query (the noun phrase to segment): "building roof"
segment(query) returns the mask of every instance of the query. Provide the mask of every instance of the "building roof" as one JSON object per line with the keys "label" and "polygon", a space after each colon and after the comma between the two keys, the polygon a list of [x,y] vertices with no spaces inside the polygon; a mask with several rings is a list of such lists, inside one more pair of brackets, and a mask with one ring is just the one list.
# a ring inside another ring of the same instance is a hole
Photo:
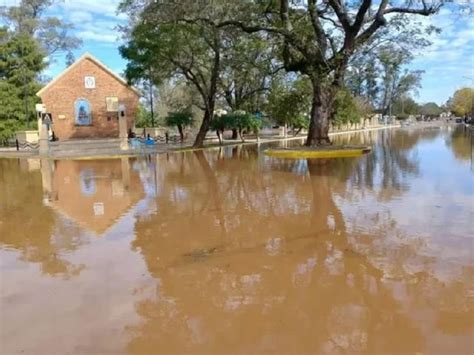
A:
{"label": "building roof", "polygon": [[86,52],[72,64],[35,94],[38,96],[40,96],[51,87],[62,77],[65,75],[80,63],[84,60],[88,59],[93,62],[98,66],[108,73],[124,85],[128,87],[138,95],[140,95],[140,91],[136,88],[130,85],[121,77],[115,73],[109,68],[94,56],[87,52]]}

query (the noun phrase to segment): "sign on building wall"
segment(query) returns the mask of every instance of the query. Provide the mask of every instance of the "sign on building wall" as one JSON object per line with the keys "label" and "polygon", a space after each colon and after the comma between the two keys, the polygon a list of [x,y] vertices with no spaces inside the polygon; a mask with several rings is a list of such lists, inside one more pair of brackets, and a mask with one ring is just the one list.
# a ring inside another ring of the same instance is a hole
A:
{"label": "sign on building wall", "polygon": [[88,101],[84,99],[78,99],[75,104],[75,124],[78,125],[91,125],[91,112],[90,105]]}
{"label": "sign on building wall", "polygon": [[118,112],[118,108],[119,104],[118,97],[106,97],[106,100],[107,112]]}
{"label": "sign on building wall", "polygon": [[95,89],[96,85],[95,81],[95,77],[91,76],[85,76],[85,88],[88,89]]}

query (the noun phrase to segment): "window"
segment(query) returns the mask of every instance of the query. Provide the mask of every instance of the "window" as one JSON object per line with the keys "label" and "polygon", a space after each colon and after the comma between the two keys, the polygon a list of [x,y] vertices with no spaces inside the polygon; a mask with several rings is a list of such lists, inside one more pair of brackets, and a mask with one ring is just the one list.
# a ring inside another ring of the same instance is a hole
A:
{"label": "window", "polygon": [[78,99],[75,104],[75,124],[78,125],[82,126],[87,125],[91,125],[92,123],[91,109],[90,106],[89,101],[85,99]]}

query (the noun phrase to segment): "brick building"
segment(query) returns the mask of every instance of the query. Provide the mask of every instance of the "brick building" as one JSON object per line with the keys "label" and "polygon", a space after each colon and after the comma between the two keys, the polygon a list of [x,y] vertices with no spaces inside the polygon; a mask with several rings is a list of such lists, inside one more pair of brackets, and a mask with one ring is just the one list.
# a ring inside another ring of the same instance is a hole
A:
{"label": "brick building", "polygon": [[59,140],[80,138],[118,137],[119,131],[117,110],[119,104],[124,104],[127,117],[127,126],[131,128],[135,120],[139,98],[138,90],[130,86],[120,77],[114,73],[96,58],[86,53],[37,93],[46,107],[46,111],[52,114],[53,122],[52,129]]}

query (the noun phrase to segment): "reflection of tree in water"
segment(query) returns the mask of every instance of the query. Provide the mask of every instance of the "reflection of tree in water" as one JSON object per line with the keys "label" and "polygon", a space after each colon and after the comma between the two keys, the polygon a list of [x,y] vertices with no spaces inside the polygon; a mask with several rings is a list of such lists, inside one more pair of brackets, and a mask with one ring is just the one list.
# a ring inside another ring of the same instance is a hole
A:
{"label": "reflection of tree in water", "polygon": [[[129,329],[135,334],[128,351],[139,353],[159,348],[171,353],[195,351],[220,353],[232,349],[237,352],[261,352],[265,351],[326,353],[364,351],[375,353],[385,351],[408,352],[423,351],[423,337],[411,319],[401,311],[401,305],[381,281],[383,273],[372,265],[366,256],[354,249],[347,234],[343,216],[333,199],[333,193],[344,194],[345,181],[336,178],[339,162],[307,162],[309,175],[288,174],[278,161],[276,170],[250,168],[236,159],[213,159],[201,152],[186,156],[184,175],[178,178],[173,174],[166,177],[163,183],[165,191],[158,200],[158,213],[137,222],[134,248],[142,253],[150,271],[161,282],[155,300],[148,300],[137,304],[137,311],[144,317],[144,324]],[[186,199],[171,202],[169,192],[178,188],[186,190]],[[296,167],[290,163],[286,166],[293,172]]]}
{"label": "reflection of tree in water", "polygon": [[463,161],[467,161],[471,160],[471,156],[473,149],[472,145],[474,140],[473,136],[474,134],[474,130],[469,131],[469,129],[463,126],[459,126],[454,129],[451,134],[446,140],[446,144],[452,151],[456,159]]}
{"label": "reflection of tree in water", "polygon": [[[54,211],[43,204],[43,191],[41,174],[39,170],[28,172],[20,167],[20,160],[0,160],[0,246],[8,250],[17,250],[21,255],[21,259],[26,261],[40,264],[42,272],[54,276],[71,276],[80,272],[82,266],[75,266],[63,258],[62,254],[76,248],[80,243],[75,232],[65,225],[65,221],[56,217]],[[55,235],[61,235],[60,239],[55,238]]]}
{"label": "reflection of tree in water", "polygon": [[[427,133],[422,130],[414,130],[410,131],[406,130],[385,130],[378,132],[367,132],[359,135],[359,142],[364,143],[369,143],[372,147],[371,153],[357,160],[349,160],[351,163],[344,162],[341,158],[340,163],[344,166],[338,169],[338,174],[344,179],[348,179],[349,189],[346,191],[352,191],[353,188],[359,188],[362,192],[368,189],[372,193],[377,192],[377,200],[389,200],[407,190],[408,186],[408,180],[419,174],[418,159],[414,148],[421,140],[428,139],[434,139],[440,132],[433,130]],[[360,136],[365,136],[365,140]]]}
{"label": "reflection of tree in water", "polygon": [[427,322],[421,323],[425,334],[437,332],[443,334],[456,335],[460,336],[469,334],[474,326],[474,304],[471,296],[474,277],[474,266],[464,264],[462,260],[457,259],[453,260],[447,251],[442,251],[437,248],[432,250],[426,239],[407,234],[400,230],[390,211],[375,214],[361,210],[356,213],[360,225],[371,221],[370,229],[357,226],[352,228],[359,232],[352,232],[351,244],[356,251],[368,255],[369,262],[383,272],[383,281],[387,288],[394,289],[394,294],[402,295],[410,301],[403,303],[403,310],[409,314],[424,313],[433,318],[435,323]]}

